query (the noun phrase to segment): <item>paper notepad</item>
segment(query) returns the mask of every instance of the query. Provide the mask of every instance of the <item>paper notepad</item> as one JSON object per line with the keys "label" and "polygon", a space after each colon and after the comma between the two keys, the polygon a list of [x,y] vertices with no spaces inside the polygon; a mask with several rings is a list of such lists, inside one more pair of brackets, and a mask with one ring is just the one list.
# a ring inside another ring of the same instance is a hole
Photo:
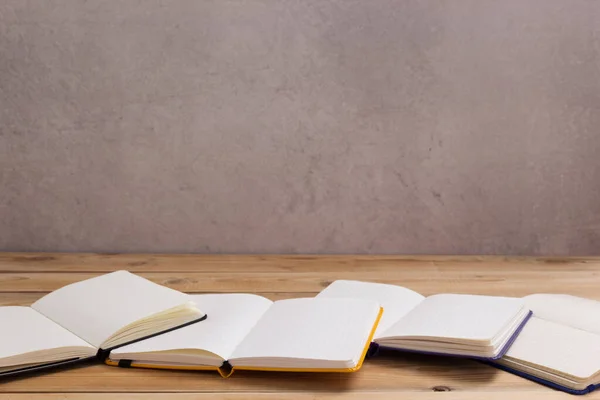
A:
{"label": "paper notepad", "polygon": [[355,299],[325,299],[305,298],[284,300],[273,302],[263,297],[250,294],[211,294],[191,296],[196,303],[209,314],[209,318],[201,324],[193,325],[149,339],[113,350],[106,362],[112,366],[173,369],[216,369],[224,376],[228,376],[235,370],[342,372],[356,371],[361,366],[381,315],[380,305],[376,301]]}
{"label": "paper notepad", "polygon": [[498,359],[505,353],[516,336],[531,315],[523,300],[513,298],[455,294],[441,294],[425,297],[411,290],[394,285],[342,280],[334,282],[320,293],[316,298],[363,298],[378,301],[384,307],[384,313],[373,342],[381,346],[400,350],[486,359]]}
{"label": "paper notepad", "polygon": [[65,286],[43,297],[29,307],[0,307],[0,375],[12,375],[102,355],[117,347],[188,324],[204,319],[206,315],[197,308],[189,296],[125,271],[119,271]]}
{"label": "paper notepad", "polygon": [[523,298],[533,312],[533,316],[506,355],[494,363],[499,367],[527,378],[557,389],[574,394],[585,394],[600,387],[600,302],[575,296],[556,294],[536,294]]}

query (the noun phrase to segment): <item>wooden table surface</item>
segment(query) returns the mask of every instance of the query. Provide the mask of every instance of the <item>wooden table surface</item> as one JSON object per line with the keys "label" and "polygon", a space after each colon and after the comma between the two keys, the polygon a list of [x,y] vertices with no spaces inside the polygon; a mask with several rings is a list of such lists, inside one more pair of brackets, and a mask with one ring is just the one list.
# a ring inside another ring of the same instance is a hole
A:
{"label": "wooden table surface", "polygon": [[[426,295],[443,292],[520,296],[535,293],[565,293],[600,300],[600,258],[563,258],[557,259],[485,257],[311,256],[221,256],[13,253],[0,253],[0,305],[29,305],[43,295],[66,284],[120,269],[125,269],[172,288],[189,293],[243,292],[264,295],[272,300],[315,295],[335,279],[353,279],[402,285]],[[476,362],[429,356],[395,354],[383,355],[367,361],[359,372],[350,374],[321,374],[277,373],[240,371],[228,379],[223,379],[215,372],[186,372],[115,368],[104,365],[93,365],[26,378],[0,381],[0,399],[117,399],[182,400],[218,398],[236,400],[246,399],[355,400],[371,398],[385,399],[444,400],[506,399],[551,400],[572,397]],[[588,399],[600,399],[599,392],[584,396]]]}

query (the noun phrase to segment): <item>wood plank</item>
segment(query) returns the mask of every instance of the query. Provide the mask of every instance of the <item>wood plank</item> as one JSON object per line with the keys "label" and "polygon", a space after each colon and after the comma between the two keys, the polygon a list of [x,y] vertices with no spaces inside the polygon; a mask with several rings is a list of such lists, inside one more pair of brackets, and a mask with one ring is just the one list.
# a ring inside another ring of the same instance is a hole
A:
{"label": "wood plank", "polygon": [[[399,390],[400,391],[345,392],[335,393],[258,393],[254,392],[240,393],[219,393],[218,398],[222,400],[355,400],[373,399],[386,400],[397,400],[404,397],[414,400],[506,400],[507,394],[514,398],[521,398],[529,400],[558,400],[573,399],[573,396],[549,390],[541,391],[504,391],[497,393],[485,391],[467,392],[408,392]],[[215,393],[165,393],[161,394],[141,393],[114,393],[110,394],[102,393],[56,393],[52,394],[18,394],[0,395],[0,400],[99,400],[109,398],[128,400],[206,400],[215,398]],[[586,399],[600,399],[600,393],[586,396]]]}
{"label": "wood plank", "polygon": [[[0,292],[0,306],[26,306],[30,305],[46,294],[46,292]],[[316,292],[280,293],[266,292],[257,292],[256,294],[265,297],[274,301],[296,297],[313,297],[318,293]]]}
{"label": "wood plank", "polygon": [[[528,294],[553,292],[571,294],[600,300],[600,294],[597,289],[600,282],[600,266],[582,271],[568,269],[540,271],[518,270],[507,268],[502,270],[470,268],[451,268],[427,267],[415,269],[402,268],[389,270],[385,273],[375,274],[368,270],[341,272],[254,272],[250,269],[239,273],[205,272],[189,273],[156,272],[139,274],[153,281],[184,292],[193,293],[218,292],[247,292],[258,293],[273,292],[294,294],[320,291],[336,279],[353,279],[367,281],[375,281],[404,286],[426,295],[444,292],[515,296],[523,296]],[[96,273],[74,273],[0,273],[0,292],[25,292],[46,293],[57,289],[65,285],[100,275]]]}
{"label": "wood plank", "polygon": [[285,393],[304,391],[316,392],[347,391],[430,391],[442,387],[454,391],[513,391],[517,390],[546,391],[545,387],[474,361],[392,352],[388,352],[367,361],[360,371],[348,374],[334,373],[317,374],[311,373],[286,373],[239,371],[228,379],[221,378],[215,371],[172,371],[141,369],[126,369],[101,365],[83,366],[43,375],[0,382],[0,392],[42,393],[47,392],[200,392],[212,393],[225,392],[231,393],[240,392]]}
{"label": "wood plank", "polygon": [[566,269],[583,270],[600,267],[600,257],[546,258],[483,256],[378,256],[356,255],[349,256],[339,255],[203,255],[130,254],[57,253],[0,253],[0,272],[108,272],[124,269],[134,272],[158,272],[162,271],[179,272],[244,272],[250,269],[255,272],[317,271],[340,272],[348,272],[366,270],[373,272],[384,272],[392,269],[405,268],[438,267],[442,265],[446,268],[476,266],[480,269],[494,269],[510,267],[516,269],[525,268],[536,271]]}

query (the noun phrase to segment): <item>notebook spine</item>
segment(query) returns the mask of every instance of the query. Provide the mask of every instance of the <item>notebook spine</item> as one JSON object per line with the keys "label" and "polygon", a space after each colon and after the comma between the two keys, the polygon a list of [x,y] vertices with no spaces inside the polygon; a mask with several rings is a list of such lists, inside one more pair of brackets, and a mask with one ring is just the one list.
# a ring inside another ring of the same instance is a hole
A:
{"label": "notebook spine", "polygon": [[109,349],[107,350],[99,348],[101,349],[98,349],[96,356],[101,362],[103,362],[109,357],[111,349]]}
{"label": "notebook spine", "polygon": [[230,377],[233,373],[233,367],[226,359],[218,370],[219,374],[224,378],[226,378]]}
{"label": "notebook spine", "polygon": [[378,355],[380,350],[380,346],[379,344],[375,342],[371,342],[367,351],[365,358],[368,359],[369,359]]}
{"label": "notebook spine", "polygon": [[126,368],[130,368],[132,364],[132,360],[127,360],[123,359],[118,361],[118,367]]}

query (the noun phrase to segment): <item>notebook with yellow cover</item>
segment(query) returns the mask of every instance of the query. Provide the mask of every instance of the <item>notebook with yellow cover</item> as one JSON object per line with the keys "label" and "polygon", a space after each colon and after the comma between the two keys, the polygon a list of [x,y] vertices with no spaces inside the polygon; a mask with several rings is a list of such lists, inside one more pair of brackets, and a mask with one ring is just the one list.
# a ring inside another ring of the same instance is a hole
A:
{"label": "notebook with yellow cover", "polygon": [[112,366],[167,369],[202,370],[216,370],[225,377],[238,370],[326,372],[353,372],[360,368],[365,357],[382,312],[380,305],[376,301],[353,299],[326,299],[302,298],[277,301],[273,302],[263,297],[250,294],[207,294],[190,296],[209,316],[206,321],[113,350],[105,362]]}
{"label": "notebook with yellow cover", "polygon": [[29,307],[14,306],[0,307],[0,377],[25,374],[95,358],[103,359],[109,351],[120,346],[202,320],[207,315],[199,310],[188,295],[155,283],[126,271],[117,271],[65,286],[41,298]]}

